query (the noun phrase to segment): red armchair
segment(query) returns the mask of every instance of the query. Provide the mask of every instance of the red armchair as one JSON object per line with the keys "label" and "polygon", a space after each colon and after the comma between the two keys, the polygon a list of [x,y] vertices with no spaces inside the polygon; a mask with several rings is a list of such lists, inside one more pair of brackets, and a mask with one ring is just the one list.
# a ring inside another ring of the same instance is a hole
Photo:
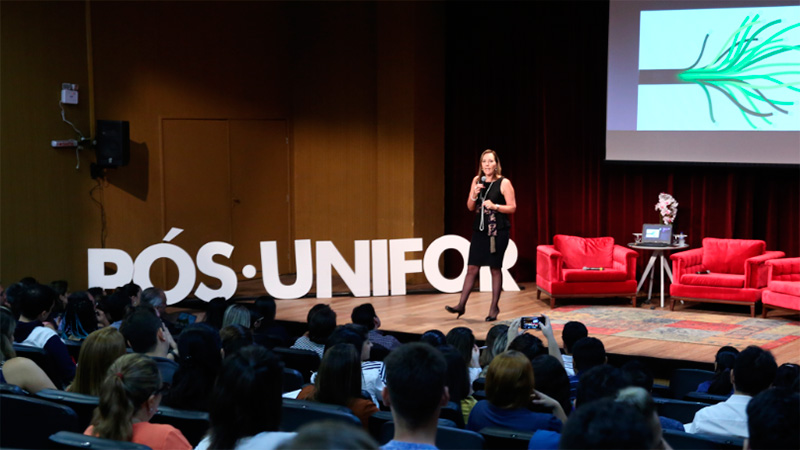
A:
{"label": "red armchair", "polygon": [[787,258],[767,261],[766,263],[768,270],[768,281],[767,286],[762,295],[762,317],[766,318],[768,309],[781,309],[795,311],[800,311],[800,258]]}
{"label": "red armchair", "polygon": [[[563,235],[554,235],[554,245],[541,245],[537,247],[537,299],[540,299],[542,291],[550,297],[550,307],[554,309],[557,298],[599,297],[630,297],[635,308],[637,291],[636,268],[637,252],[622,246],[614,244],[614,239],[610,237],[587,238]],[[583,267],[602,267],[603,270],[583,270]]]}
{"label": "red armchair", "polygon": [[674,310],[675,301],[741,304],[750,305],[751,317],[755,317],[755,306],[762,296],[762,292],[767,284],[768,267],[765,263],[771,259],[783,257],[785,253],[778,251],[766,251],[766,242],[759,240],[704,238],[702,247],[671,255],[673,263],[673,283],[670,288],[671,300],[670,310]]}

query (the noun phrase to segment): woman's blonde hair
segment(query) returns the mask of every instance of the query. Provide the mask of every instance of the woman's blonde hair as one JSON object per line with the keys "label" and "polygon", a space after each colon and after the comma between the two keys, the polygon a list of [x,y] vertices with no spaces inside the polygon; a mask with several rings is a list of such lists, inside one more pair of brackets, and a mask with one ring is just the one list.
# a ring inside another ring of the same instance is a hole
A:
{"label": "woman's blonde hair", "polygon": [[134,414],[151,396],[157,393],[161,385],[161,377],[156,362],[146,355],[133,353],[122,356],[115,361],[109,368],[101,387],[98,407],[95,410],[92,422],[94,435],[103,438],[122,441],[130,441],[132,437],[132,422]]}
{"label": "woman's blonde hair", "polygon": [[73,392],[96,396],[100,396],[100,388],[110,366],[121,356],[126,354],[126,346],[124,337],[120,331],[112,327],[104,327],[89,334],[81,346],[75,378],[73,382],[67,390]]}
{"label": "woman's blonde hair", "polygon": [[479,178],[483,175],[482,166],[482,162],[483,158],[486,154],[491,153],[494,157],[496,164],[495,177],[500,177],[502,174],[502,167],[498,156],[496,152],[492,149],[488,149],[483,151],[479,159],[477,174]]}
{"label": "woman's blonde hair", "polygon": [[506,409],[515,409],[524,407],[530,404],[533,391],[535,386],[533,369],[530,361],[523,353],[513,350],[508,350],[496,356],[489,365],[486,376],[486,385],[485,385],[487,400],[495,406]]}

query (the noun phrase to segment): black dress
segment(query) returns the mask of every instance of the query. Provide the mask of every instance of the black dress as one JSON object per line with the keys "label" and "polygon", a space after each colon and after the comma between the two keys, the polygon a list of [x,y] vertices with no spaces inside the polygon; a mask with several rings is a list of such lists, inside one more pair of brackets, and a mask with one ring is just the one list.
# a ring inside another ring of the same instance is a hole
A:
{"label": "black dress", "polygon": [[[473,231],[468,260],[468,265],[483,266],[489,266],[493,268],[501,268],[504,255],[509,241],[510,221],[507,215],[498,211],[482,208],[483,201],[489,200],[498,205],[505,205],[506,201],[500,189],[503,177],[500,177],[486,187],[478,197],[476,204],[476,214],[473,226]],[[495,244],[493,253],[491,242],[492,234],[495,234],[494,238]]]}

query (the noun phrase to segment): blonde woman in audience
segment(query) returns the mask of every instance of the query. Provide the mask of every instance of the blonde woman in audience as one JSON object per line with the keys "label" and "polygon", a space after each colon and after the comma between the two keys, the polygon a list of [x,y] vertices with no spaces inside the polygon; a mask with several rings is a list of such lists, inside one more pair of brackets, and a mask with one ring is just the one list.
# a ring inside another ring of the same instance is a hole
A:
{"label": "blonde woman in audience", "polygon": [[15,385],[29,392],[34,393],[44,389],[57,389],[53,383],[41,368],[28,358],[17,357],[13,347],[13,337],[16,326],[16,320],[10,310],[4,307],[0,307],[0,383],[6,383]]}
{"label": "blonde woman in audience", "polygon": [[224,328],[233,325],[240,325],[249,330],[251,326],[251,315],[250,311],[246,306],[238,304],[233,304],[227,308],[223,316],[222,328]]}
{"label": "blonde woman in audience", "polygon": [[122,356],[111,365],[101,386],[99,405],[95,410],[92,423],[83,434],[114,440],[127,441],[146,445],[155,450],[187,450],[193,448],[179,430],[170,425],[148,423],[155,414],[162,398],[162,385],[158,367],[155,361],[145,355],[134,353]]}
{"label": "blonde woman in audience", "polygon": [[118,329],[111,327],[105,327],[91,333],[82,344],[78,360],[78,364],[74,381],[67,389],[67,391],[95,396],[100,396],[100,388],[106,376],[109,367],[120,357],[126,354],[126,346],[124,337]]}

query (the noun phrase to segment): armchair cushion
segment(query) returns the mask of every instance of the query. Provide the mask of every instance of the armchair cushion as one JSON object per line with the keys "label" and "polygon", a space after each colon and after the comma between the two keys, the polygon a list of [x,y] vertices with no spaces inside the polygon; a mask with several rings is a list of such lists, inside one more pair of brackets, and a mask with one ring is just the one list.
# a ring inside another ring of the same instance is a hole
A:
{"label": "armchair cushion", "polygon": [[757,240],[729,239],[703,238],[703,251],[702,266],[713,272],[719,273],[736,274],[741,275],[745,273],[745,261],[749,258],[763,254],[766,249],[765,241]]}
{"label": "armchair cushion", "polygon": [[569,282],[579,282],[602,281],[606,282],[617,281],[625,281],[627,276],[627,270],[605,270],[601,271],[576,269],[564,269],[563,272],[564,281]]}
{"label": "armchair cushion", "polygon": [[680,278],[680,282],[685,285],[706,286],[712,286],[732,288],[743,288],[745,279],[743,275],[738,275],[722,273],[698,274],[691,273],[693,274],[685,274]]}
{"label": "armchair cushion", "polygon": [[586,238],[576,236],[562,235],[554,235],[554,248],[563,255],[565,269],[582,269],[584,266],[589,267],[600,267],[609,268],[613,267],[614,238],[610,237]]}
{"label": "armchair cushion", "polygon": [[775,280],[769,282],[768,289],[773,292],[778,293],[800,297],[800,281],[773,281]]}

